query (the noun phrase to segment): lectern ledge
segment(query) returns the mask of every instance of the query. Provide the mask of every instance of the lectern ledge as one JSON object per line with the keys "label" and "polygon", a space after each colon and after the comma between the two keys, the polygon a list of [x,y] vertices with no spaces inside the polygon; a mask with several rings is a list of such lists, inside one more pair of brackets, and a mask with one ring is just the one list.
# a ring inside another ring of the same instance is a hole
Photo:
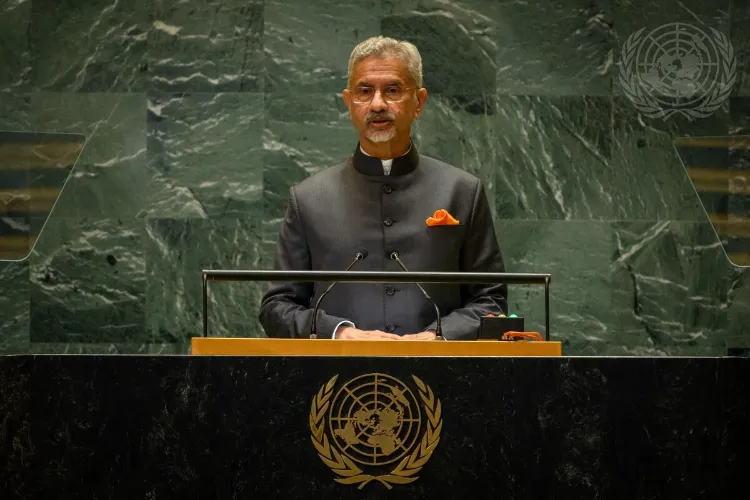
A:
{"label": "lectern ledge", "polygon": [[395,341],[361,340],[301,339],[193,337],[191,341],[191,355],[278,356],[351,357],[464,357],[468,358],[503,357],[557,357],[562,356],[561,342],[557,341],[510,341],[506,342],[491,340],[470,342],[462,341]]}

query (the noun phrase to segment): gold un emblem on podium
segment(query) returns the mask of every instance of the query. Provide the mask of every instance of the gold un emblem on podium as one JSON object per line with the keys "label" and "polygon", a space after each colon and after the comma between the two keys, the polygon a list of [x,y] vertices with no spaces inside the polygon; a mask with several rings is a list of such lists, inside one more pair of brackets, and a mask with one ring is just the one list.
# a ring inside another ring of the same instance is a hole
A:
{"label": "gold un emblem on podium", "polygon": [[442,428],[441,405],[430,388],[415,376],[411,376],[417,388],[418,397],[407,384],[392,376],[380,373],[370,373],[353,378],[334,392],[338,375],[334,376],[321,388],[313,399],[309,419],[313,443],[321,460],[338,476],[334,481],[349,485],[359,484],[359,490],[372,481],[380,482],[390,490],[393,484],[407,484],[419,479],[417,475],[432,455],[439,441]]}

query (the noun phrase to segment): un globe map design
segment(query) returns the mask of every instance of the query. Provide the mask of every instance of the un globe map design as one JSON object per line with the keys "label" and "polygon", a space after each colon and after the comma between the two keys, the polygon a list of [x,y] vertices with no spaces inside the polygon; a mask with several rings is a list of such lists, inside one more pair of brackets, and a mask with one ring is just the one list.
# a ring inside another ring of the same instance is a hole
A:
{"label": "un globe map design", "polygon": [[641,75],[642,81],[649,87],[655,96],[661,95],[670,98],[688,99],[702,96],[717,78],[719,55],[710,37],[689,25],[676,23],[655,30],[647,36],[641,48],[646,52],[639,57],[643,68]]}
{"label": "un globe map design", "polygon": [[410,451],[419,434],[420,420],[419,405],[412,391],[399,380],[384,374],[371,374],[353,379],[341,389],[332,403],[332,410],[329,415],[331,433],[340,451],[359,463],[366,465],[382,465],[394,462]]}

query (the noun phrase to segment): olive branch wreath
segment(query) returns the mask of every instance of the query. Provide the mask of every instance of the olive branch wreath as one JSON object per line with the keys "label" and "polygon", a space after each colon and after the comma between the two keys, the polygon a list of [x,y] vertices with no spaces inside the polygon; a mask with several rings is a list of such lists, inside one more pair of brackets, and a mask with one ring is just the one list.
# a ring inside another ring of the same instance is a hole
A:
{"label": "olive branch wreath", "polygon": [[723,105],[729,96],[736,81],[736,62],[732,45],[726,35],[713,28],[709,27],[715,38],[716,46],[722,60],[720,80],[704,97],[694,108],[686,108],[665,110],[656,98],[643,91],[637,73],[633,68],[638,45],[641,43],[640,36],[646,28],[642,28],[631,34],[623,45],[621,52],[621,59],[619,75],[619,80],[625,94],[637,109],[646,116],[650,118],[662,117],[665,119],[676,113],[687,115],[688,119],[707,117]]}
{"label": "olive branch wreath", "polygon": [[366,485],[372,481],[377,481],[385,485],[388,489],[392,489],[392,484],[407,484],[419,479],[416,475],[430,458],[439,441],[442,428],[440,400],[435,398],[431,389],[415,376],[412,376],[419,389],[419,394],[424,405],[427,418],[427,428],[420,443],[409,456],[405,457],[389,474],[373,476],[365,473],[348,457],[338,451],[335,447],[331,446],[325,432],[325,416],[329,408],[334,385],[338,375],[329,380],[318,392],[312,401],[309,421],[312,434],[311,438],[321,460],[335,473],[342,476],[334,480],[342,484],[353,484],[360,483],[358,489],[362,489]]}

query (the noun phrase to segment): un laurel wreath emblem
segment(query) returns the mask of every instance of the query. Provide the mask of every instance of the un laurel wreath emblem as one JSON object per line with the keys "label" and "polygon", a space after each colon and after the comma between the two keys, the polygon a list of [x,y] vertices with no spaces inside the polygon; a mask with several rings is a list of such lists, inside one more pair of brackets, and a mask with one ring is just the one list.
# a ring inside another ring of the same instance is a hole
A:
{"label": "un laurel wreath emblem", "polygon": [[621,48],[619,67],[619,81],[624,94],[645,117],[666,119],[675,114],[681,115],[690,120],[707,117],[726,104],[736,80],[737,66],[733,48],[727,36],[710,26],[709,33],[691,24],[676,22],[657,27],[648,33],[642,28],[630,35]]}
{"label": "un laurel wreath emblem", "polygon": [[430,388],[416,376],[412,376],[418,390],[418,398],[408,385],[396,378],[383,373],[370,373],[351,379],[333,394],[338,375],[332,377],[313,398],[309,418],[312,442],[321,460],[338,476],[334,481],[349,485],[359,484],[359,490],[372,481],[379,482],[391,490],[393,484],[407,484],[419,479],[417,475],[432,455],[439,441],[442,428],[441,404]]}

